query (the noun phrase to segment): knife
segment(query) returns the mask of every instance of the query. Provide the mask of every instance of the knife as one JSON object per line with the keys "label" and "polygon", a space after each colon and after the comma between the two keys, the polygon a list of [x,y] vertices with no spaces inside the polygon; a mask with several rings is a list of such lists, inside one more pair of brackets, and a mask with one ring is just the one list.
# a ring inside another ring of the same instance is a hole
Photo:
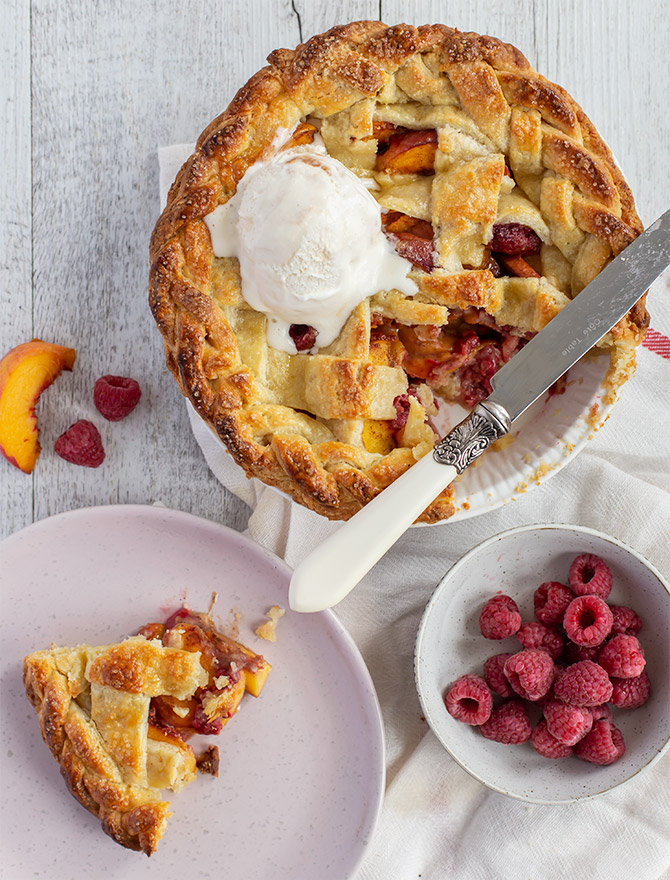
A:
{"label": "knife", "polygon": [[606,267],[493,377],[491,394],[445,437],[437,442],[432,455],[426,455],[373,499],[314,550],[294,571],[289,587],[289,606],[297,612],[312,612],[331,607],[341,601],[435,498],[494,442],[509,432],[514,421],[605,335],[632,307],[648,287],[670,263],[670,209],[657,220]]}

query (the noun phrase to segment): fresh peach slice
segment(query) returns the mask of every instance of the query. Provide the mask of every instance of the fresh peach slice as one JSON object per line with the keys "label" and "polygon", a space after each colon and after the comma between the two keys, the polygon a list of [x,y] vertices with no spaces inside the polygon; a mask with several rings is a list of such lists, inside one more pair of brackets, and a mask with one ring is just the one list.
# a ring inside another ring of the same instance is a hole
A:
{"label": "fresh peach slice", "polygon": [[63,369],[72,370],[76,356],[76,350],[35,339],[30,342],[19,345],[6,354],[0,362],[0,451],[9,462],[26,473],[31,473],[40,451],[37,423],[34,411],[40,394],[59,376]]}
{"label": "fresh peach slice", "polygon": [[434,164],[437,145],[437,133],[433,128],[424,130],[412,131],[392,135],[388,143],[388,148],[378,153],[376,159],[376,170],[392,173],[415,174],[432,174],[434,170]]}

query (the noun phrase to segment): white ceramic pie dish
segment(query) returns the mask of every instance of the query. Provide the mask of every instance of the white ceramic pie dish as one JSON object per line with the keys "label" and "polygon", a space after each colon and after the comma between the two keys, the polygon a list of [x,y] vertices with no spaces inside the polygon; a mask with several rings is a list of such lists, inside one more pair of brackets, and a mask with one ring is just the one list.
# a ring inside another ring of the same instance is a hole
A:
{"label": "white ceramic pie dish", "polygon": [[[493,790],[532,803],[563,804],[594,797],[635,779],[639,773],[650,768],[670,748],[670,586],[660,573],[638,553],[616,539],[584,527],[558,524],[539,524],[518,528],[493,536],[462,557],[443,577],[426,607],[418,632],[415,656],[416,686],[426,719],[445,749],[467,772]],[[566,581],[569,562],[581,553],[594,553],[608,561],[615,581],[608,602],[632,606],[644,620],[639,639],[644,649],[653,690],[648,703],[636,710],[613,710],[613,721],[622,731],[626,745],[626,755],[610,766],[596,766],[572,757],[553,761],[539,756],[528,743],[509,747],[486,739],[476,730],[452,718],[444,708],[443,695],[450,684],[464,673],[481,673],[485,659],[495,653],[522,649],[515,637],[495,642],[481,637],[477,618],[485,601],[499,591],[511,596],[518,604],[524,621],[533,619],[533,592],[544,580]]]}

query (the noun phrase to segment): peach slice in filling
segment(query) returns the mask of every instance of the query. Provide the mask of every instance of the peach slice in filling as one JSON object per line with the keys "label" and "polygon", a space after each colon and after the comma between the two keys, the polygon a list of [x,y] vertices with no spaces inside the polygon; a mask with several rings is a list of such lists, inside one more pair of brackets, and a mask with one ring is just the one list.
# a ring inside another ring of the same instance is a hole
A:
{"label": "peach slice in filling", "polygon": [[301,122],[294,130],[287,142],[280,149],[285,150],[313,143],[317,130],[316,126],[307,122]]}
{"label": "peach slice in filling", "polygon": [[388,140],[379,140],[377,155],[375,165],[377,171],[395,174],[408,174],[429,175],[434,173],[434,165],[437,146],[437,133],[435,129],[415,130],[399,130],[390,135]]}
{"label": "peach slice in filling", "polygon": [[497,253],[494,258],[506,275],[514,277],[541,277],[540,273],[534,269],[530,262],[520,255],[510,255]]}

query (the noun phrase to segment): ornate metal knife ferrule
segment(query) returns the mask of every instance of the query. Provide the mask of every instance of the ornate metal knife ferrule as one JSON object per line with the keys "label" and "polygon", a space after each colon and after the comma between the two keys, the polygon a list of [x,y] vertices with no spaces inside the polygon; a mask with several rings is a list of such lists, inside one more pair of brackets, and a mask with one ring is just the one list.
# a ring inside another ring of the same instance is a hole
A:
{"label": "ornate metal knife ferrule", "polygon": [[477,405],[468,416],[435,445],[433,455],[437,463],[452,465],[460,475],[470,464],[487,450],[492,443],[509,433],[511,426],[511,421],[507,412],[503,407],[492,401],[486,401]]}

